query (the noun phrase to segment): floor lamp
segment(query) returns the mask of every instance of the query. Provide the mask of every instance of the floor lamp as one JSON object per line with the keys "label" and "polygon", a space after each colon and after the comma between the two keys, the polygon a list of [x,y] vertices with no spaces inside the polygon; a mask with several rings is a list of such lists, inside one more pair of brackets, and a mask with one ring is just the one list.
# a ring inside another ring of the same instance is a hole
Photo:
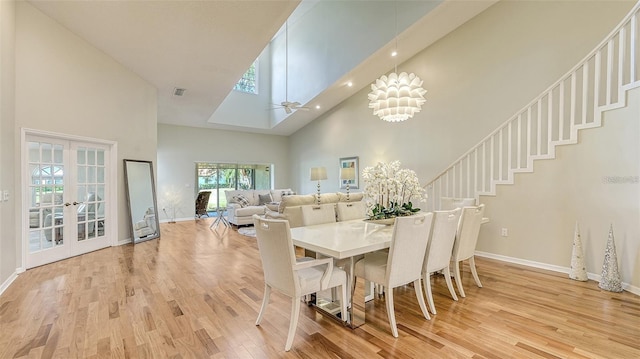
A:
{"label": "floor lamp", "polygon": [[326,180],[327,178],[326,168],[324,167],[312,167],[310,173],[310,180],[313,181],[317,181],[317,204],[320,205],[320,181],[322,180]]}
{"label": "floor lamp", "polygon": [[340,178],[342,181],[346,181],[346,190],[347,196],[346,194],[347,201],[351,200],[349,198],[350,182],[354,180],[355,180],[355,168],[349,167],[345,168],[341,168],[340,171]]}

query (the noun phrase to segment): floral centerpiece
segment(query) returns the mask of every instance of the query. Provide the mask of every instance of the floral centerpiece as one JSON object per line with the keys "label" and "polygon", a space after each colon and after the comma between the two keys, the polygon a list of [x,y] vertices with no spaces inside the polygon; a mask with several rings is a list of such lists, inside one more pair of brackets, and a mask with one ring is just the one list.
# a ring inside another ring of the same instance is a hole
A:
{"label": "floral centerpiece", "polygon": [[364,168],[362,175],[364,183],[364,194],[367,205],[369,220],[378,220],[391,219],[401,216],[409,216],[419,211],[419,208],[414,208],[412,201],[426,200],[426,194],[423,187],[420,184],[417,175],[413,170],[400,168],[401,165],[399,161],[394,161],[390,163],[378,163],[376,166]]}

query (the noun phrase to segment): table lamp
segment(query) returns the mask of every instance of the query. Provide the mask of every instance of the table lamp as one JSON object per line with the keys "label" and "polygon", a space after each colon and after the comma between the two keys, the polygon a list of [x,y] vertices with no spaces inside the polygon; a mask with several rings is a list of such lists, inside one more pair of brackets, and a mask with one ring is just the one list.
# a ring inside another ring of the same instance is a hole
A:
{"label": "table lamp", "polygon": [[320,181],[322,180],[326,180],[327,178],[326,168],[324,167],[313,167],[310,171],[310,180],[313,181],[317,181],[317,202],[319,206],[320,204]]}
{"label": "table lamp", "polygon": [[355,180],[355,168],[349,167],[345,168],[341,168],[340,171],[340,178],[342,181],[346,181],[346,185],[347,201],[349,201],[349,197],[350,183],[351,181]]}

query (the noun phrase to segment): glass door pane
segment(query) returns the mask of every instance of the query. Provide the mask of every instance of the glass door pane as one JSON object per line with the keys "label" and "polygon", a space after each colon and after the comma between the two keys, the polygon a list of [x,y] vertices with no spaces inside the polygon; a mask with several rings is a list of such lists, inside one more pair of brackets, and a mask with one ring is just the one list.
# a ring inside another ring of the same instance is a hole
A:
{"label": "glass door pane", "polygon": [[63,229],[64,221],[64,201],[63,201],[65,186],[64,180],[65,170],[63,159],[64,145],[46,142],[31,141],[27,144],[29,161],[28,165],[29,171],[29,187],[28,192],[30,196],[29,209],[29,229],[28,233],[29,241],[29,254],[64,245],[64,233]]}
{"label": "glass door pane", "polygon": [[215,164],[201,163],[197,163],[197,184],[198,192],[203,191],[210,191],[211,193],[207,206],[207,211],[217,210],[217,199],[216,195],[217,191],[217,169]]}
{"label": "glass door pane", "polygon": [[255,178],[254,174],[255,174],[254,170],[255,166],[253,165],[242,165],[238,167],[238,189],[240,190],[255,189],[254,182]]}
{"label": "glass door pane", "polygon": [[218,206],[225,209],[227,204],[225,192],[229,190],[235,190],[237,187],[237,170],[235,164],[233,167],[229,167],[229,165],[220,165],[225,167],[219,167],[218,176],[218,189],[216,194]]}
{"label": "glass door pane", "polygon": [[104,236],[105,216],[105,189],[106,185],[105,180],[105,158],[104,149],[79,146],[76,150],[77,161],[76,163],[77,179],[76,186],[77,190],[76,199],[73,203],[76,207],[77,223],[77,237],[78,241],[90,240],[99,237]]}
{"label": "glass door pane", "polygon": [[267,190],[271,189],[271,177],[270,173],[271,165],[256,165],[255,170],[255,189],[262,190]]}

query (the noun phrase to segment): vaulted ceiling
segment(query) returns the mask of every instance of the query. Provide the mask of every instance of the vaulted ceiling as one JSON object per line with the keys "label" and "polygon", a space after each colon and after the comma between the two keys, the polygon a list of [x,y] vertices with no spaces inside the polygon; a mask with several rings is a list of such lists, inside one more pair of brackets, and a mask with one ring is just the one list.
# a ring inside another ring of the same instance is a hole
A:
{"label": "vaulted ceiling", "polygon": [[[234,129],[232,125],[217,126],[207,121],[228,95],[236,82],[267,45],[300,3],[300,0],[204,0],[200,1],[178,0],[161,1],[51,0],[27,0],[35,7],[134,72],[158,89],[158,122],[191,126]],[[400,35],[403,42],[403,57],[397,61],[406,60],[493,4],[495,0],[458,1],[450,0],[440,4]],[[389,71],[387,57],[392,44],[388,44],[346,74],[363,84],[370,83],[381,74]],[[272,129],[261,129],[257,132],[289,135],[321,115],[322,111],[297,112]],[[328,110],[362,88],[342,89],[329,85],[319,96],[324,102],[323,112]],[[188,96],[177,97],[173,95],[175,87],[187,89]],[[312,6],[316,0],[311,0],[300,7]]]}

